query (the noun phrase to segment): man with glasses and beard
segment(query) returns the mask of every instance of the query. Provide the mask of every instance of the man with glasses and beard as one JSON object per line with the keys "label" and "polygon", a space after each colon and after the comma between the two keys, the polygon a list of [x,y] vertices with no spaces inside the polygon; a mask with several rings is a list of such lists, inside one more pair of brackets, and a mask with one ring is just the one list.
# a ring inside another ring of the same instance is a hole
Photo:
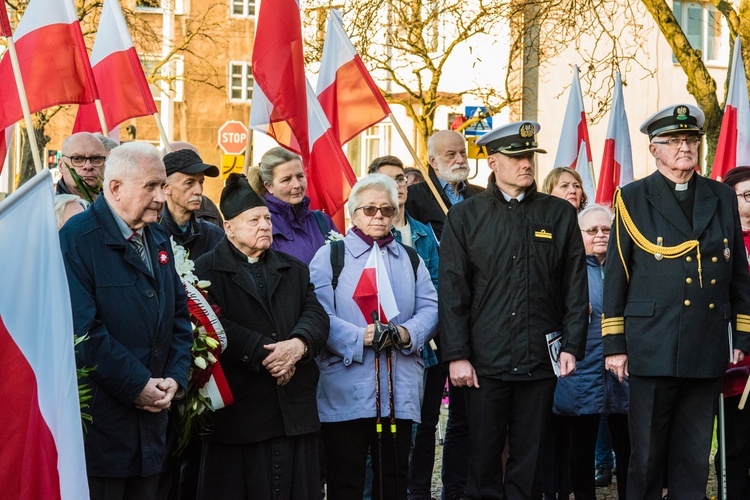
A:
{"label": "man with glasses and beard", "polygon": [[649,150],[655,160],[657,172],[624,187],[614,195],[616,215],[606,263],[602,331],[606,367],[621,379],[630,376],[629,425],[632,450],[627,488],[628,498],[661,499],[665,464],[669,499],[701,499],[705,497],[715,411],[727,362],[738,363],[750,349],[750,281],[736,195],[730,187],[696,174],[705,118],[702,111],[694,105],[678,104],[662,109],[645,121],[639,130],[650,137]]}
{"label": "man with glasses and beard", "polygon": [[[436,337],[438,364],[428,368],[420,423],[417,428],[408,481],[410,498],[414,500],[429,499],[432,476],[435,432],[448,371],[447,365],[441,362],[440,337],[439,331]],[[470,172],[465,138],[454,130],[437,131],[428,141],[428,174],[447,209],[483,191],[484,188],[466,182]],[[467,472],[468,431],[465,390],[449,385],[450,395],[450,406],[443,452],[443,495],[446,499],[459,498],[463,495]],[[405,206],[409,215],[419,222],[431,226],[439,241],[446,215],[427,184],[423,182],[410,185]]]}
{"label": "man with glasses and beard", "polygon": [[62,147],[62,155],[57,166],[62,176],[56,186],[56,194],[74,194],[89,202],[93,202],[98,196],[101,190],[107,152],[101,141],[93,134],[86,132],[80,132],[67,137],[64,141]]}

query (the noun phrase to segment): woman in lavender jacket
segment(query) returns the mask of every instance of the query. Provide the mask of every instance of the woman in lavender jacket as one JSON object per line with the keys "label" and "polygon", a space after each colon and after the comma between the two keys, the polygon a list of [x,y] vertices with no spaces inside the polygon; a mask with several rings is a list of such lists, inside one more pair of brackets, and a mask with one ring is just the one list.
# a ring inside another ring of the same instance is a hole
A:
{"label": "woman in lavender jacket", "polygon": [[[332,285],[331,247],[327,244],[319,250],[310,264],[311,276],[319,300],[329,314],[331,326],[329,339],[319,358],[320,380],[318,386],[318,403],[327,463],[328,498],[332,500],[362,498],[365,478],[365,466],[368,449],[372,452],[373,476],[373,498],[379,498],[381,467],[383,498],[405,499],[412,422],[419,422],[423,384],[424,363],[419,349],[434,335],[437,322],[437,296],[428,271],[420,258],[416,276],[407,250],[394,240],[390,232],[392,216],[398,208],[396,183],[389,177],[374,173],[354,185],[348,204],[353,226],[344,239],[344,265],[334,292]],[[391,436],[388,421],[390,411],[385,349],[380,354],[381,413],[383,417],[383,432],[379,444],[376,429],[375,353],[372,348],[374,329],[371,318],[366,317],[352,298],[374,244],[379,247],[399,311],[393,320],[404,350],[393,349],[392,364],[394,402],[397,432]]]}
{"label": "woman in lavender jacket", "polygon": [[310,200],[306,195],[307,179],[299,156],[281,147],[273,147],[262,156],[259,166],[250,168],[247,175],[250,183],[256,192],[264,197],[271,216],[273,228],[273,240],[272,249],[294,256],[308,265],[316,252],[324,243],[330,231],[339,232],[330,216],[322,212],[310,210]]}

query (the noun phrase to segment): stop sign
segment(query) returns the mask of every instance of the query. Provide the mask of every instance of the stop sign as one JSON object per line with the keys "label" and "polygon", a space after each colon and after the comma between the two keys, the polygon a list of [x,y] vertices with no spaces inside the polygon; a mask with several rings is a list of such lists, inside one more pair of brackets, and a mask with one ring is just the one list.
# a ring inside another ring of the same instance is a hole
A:
{"label": "stop sign", "polygon": [[236,121],[227,121],[218,129],[218,144],[226,154],[233,155],[240,155],[245,151],[248,137],[248,130],[242,122]]}

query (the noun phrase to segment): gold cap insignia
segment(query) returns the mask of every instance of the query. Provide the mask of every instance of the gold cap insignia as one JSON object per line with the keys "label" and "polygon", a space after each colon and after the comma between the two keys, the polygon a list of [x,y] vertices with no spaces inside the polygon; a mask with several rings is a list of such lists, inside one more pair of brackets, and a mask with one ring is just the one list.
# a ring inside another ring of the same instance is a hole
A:
{"label": "gold cap insignia", "polygon": [[523,123],[520,128],[519,130],[519,134],[522,138],[526,138],[533,137],[534,135],[534,126],[530,123]]}

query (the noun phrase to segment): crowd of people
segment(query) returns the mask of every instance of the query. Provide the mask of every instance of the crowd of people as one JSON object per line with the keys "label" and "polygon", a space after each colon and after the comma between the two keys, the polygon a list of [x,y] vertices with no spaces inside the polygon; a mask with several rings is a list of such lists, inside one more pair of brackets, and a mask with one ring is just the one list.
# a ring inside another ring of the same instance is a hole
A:
{"label": "crowd of people", "polygon": [[[696,175],[704,116],[696,106],[680,104],[661,109],[642,124],[657,171],[618,190],[610,208],[588,200],[579,173],[570,168],[555,168],[536,189],[535,155],[547,153],[535,140],[541,127],[533,121],[509,122],[478,139],[492,173],[485,188],[470,184],[465,138],[455,131],[438,131],[428,140],[428,171],[408,168],[391,154],[374,159],[349,196],[350,229],[337,228],[329,215],[311,208],[301,157],[279,147],[269,150],[246,175],[230,174],[217,207],[203,193],[203,179],[220,175],[189,143],[174,143],[166,153],[144,143],[108,144],[106,138],[78,132],[63,142],[55,208],[71,296],[75,332],[87,336],[75,352],[79,367],[94,367],[82,381],[93,391],[84,439],[90,495],[95,500],[327,499],[431,500],[436,433],[446,386],[450,401],[443,449],[441,499],[596,499],[598,438],[603,424],[616,458],[618,499],[704,499],[706,493],[714,418],[723,392],[724,463],[715,463],[729,499],[750,499],[750,417],[737,407],[750,370],[750,220],[750,165],[728,172],[724,184]],[[234,401],[210,414],[210,423],[177,452],[174,412],[185,403],[194,331],[170,240],[186,249],[228,340],[219,359]]]}

